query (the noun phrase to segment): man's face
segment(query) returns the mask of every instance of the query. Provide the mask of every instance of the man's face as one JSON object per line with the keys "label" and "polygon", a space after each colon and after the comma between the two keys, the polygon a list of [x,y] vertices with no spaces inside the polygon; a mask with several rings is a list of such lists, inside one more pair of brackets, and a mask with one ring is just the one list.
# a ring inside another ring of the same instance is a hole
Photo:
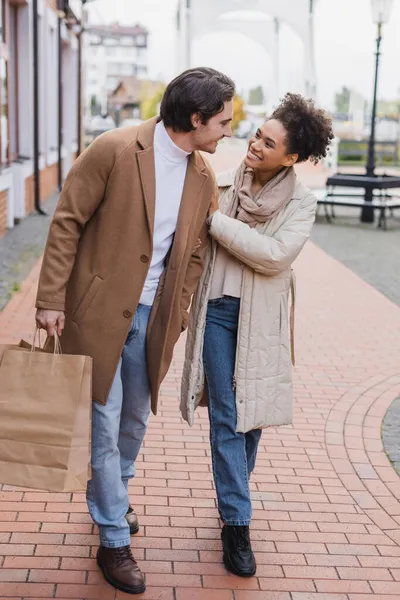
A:
{"label": "man's face", "polygon": [[194,126],[197,128],[192,132],[194,150],[198,150],[214,154],[217,148],[218,142],[225,137],[232,137],[232,133],[231,124],[233,116],[233,100],[225,101],[223,111],[210,118],[206,124],[202,124],[200,119],[195,116],[194,119]]}

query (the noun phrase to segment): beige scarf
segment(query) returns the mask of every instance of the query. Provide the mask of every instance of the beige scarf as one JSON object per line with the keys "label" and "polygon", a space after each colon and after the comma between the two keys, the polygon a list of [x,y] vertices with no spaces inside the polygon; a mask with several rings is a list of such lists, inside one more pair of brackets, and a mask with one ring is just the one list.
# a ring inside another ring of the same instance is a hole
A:
{"label": "beige scarf", "polygon": [[251,191],[251,187],[254,175],[253,169],[247,168],[243,162],[239,167],[236,173],[235,180],[235,189],[233,206],[235,211],[237,207],[237,219],[253,227],[258,223],[263,223],[271,219],[278,213],[284,209],[293,197],[297,179],[295,171],[293,167],[283,169],[271,180],[253,197]]}

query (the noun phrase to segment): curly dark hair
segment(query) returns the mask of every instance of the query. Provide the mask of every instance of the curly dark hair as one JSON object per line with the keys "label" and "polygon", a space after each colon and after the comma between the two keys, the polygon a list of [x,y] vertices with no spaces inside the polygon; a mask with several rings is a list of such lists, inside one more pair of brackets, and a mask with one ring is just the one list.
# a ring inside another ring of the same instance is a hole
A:
{"label": "curly dark hair", "polygon": [[287,148],[289,154],[298,154],[299,157],[297,162],[304,162],[309,159],[316,165],[327,153],[327,151],[334,136],[332,128],[332,120],[326,111],[316,108],[314,101],[306,98],[299,94],[287,93],[284,98],[271,115],[270,119],[275,119],[281,122],[287,132]]}

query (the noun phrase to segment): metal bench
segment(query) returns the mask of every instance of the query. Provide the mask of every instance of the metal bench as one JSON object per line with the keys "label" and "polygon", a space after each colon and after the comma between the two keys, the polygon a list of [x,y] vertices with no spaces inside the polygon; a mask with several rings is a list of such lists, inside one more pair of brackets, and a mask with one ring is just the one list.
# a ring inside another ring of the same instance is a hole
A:
{"label": "metal bench", "polygon": [[[362,209],[367,207],[374,211],[378,211],[379,215],[378,222],[378,228],[387,230],[387,210],[393,215],[394,210],[400,208],[400,196],[390,193],[386,190],[400,188],[400,177],[382,175],[369,178],[364,175],[350,175],[338,173],[327,179],[327,191],[326,195],[318,200],[318,204],[324,206],[324,210],[327,221],[330,222],[336,217],[334,207],[339,206]],[[367,187],[372,187],[379,192],[373,195],[372,202],[365,202],[365,191]],[[335,188],[342,188],[346,190],[345,192],[336,192]],[[354,190],[358,189],[364,189],[363,193],[359,193]],[[331,207],[330,214],[328,208]]]}

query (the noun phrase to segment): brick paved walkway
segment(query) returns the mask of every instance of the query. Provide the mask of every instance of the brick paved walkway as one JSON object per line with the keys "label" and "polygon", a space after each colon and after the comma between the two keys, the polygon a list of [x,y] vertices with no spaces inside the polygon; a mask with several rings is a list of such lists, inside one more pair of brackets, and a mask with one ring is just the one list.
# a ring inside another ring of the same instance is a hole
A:
{"label": "brick paved walkway", "polygon": [[[338,262],[310,243],[297,262],[298,300],[296,333],[297,363],[295,374],[296,412],[294,426],[265,431],[252,484],[254,504],[253,538],[258,564],[258,577],[246,581],[227,574],[221,565],[218,518],[210,466],[207,418],[203,409],[192,430],[179,419],[178,394],[184,339],[178,346],[172,367],[162,389],[160,414],[152,420],[130,494],[140,516],[142,529],[132,542],[134,553],[147,576],[146,600],[390,600],[400,596],[400,480],[382,449],[380,426],[389,404],[400,394],[400,309]],[[105,583],[97,570],[94,555],[99,540],[88,516],[83,494],[50,494],[4,487],[0,491],[0,600],[41,598],[117,600],[132,597],[116,592]],[[39,264],[0,316],[0,344],[31,336],[33,320],[33,304]]]}
{"label": "brick paved walkway", "polygon": [[[177,396],[183,356],[183,339],[179,346],[170,372],[163,386],[160,415],[152,420],[131,494],[143,526],[131,545],[147,576],[146,600],[332,600],[386,600],[400,596],[400,480],[383,452],[379,427],[390,402],[398,395],[400,384],[400,309],[314,245],[309,244],[297,263],[299,295],[297,318],[296,416],[294,426],[265,431],[252,485],[254,504],[253,538],[258,564],[258,577],[246,581],[226,574],[221,564],[219,529],[210,465],[206,412],[202,412],[191,430],[179,418]],[[83,494],[52,494],[3,488],[0,495],[0,598],[118,599],[125,598],[103,582],[93,559],[98,539],[88,516]],[[32,307],[38,267],[0,317],[1,341],[16,340],[31,333],[33,314]]]}

